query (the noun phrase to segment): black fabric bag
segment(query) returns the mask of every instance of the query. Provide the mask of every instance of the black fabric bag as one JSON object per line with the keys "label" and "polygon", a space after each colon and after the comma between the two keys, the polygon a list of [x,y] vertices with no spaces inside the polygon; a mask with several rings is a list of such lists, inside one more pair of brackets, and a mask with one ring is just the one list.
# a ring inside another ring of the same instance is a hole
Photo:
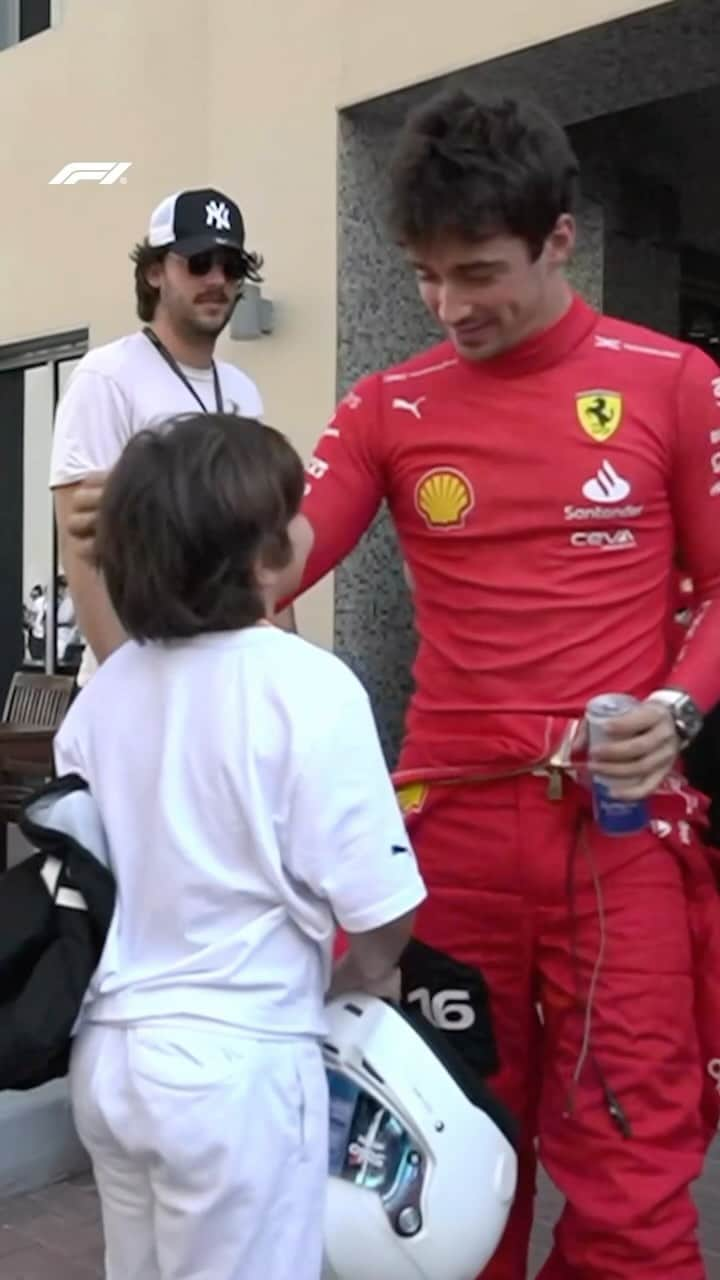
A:
{"label": "black fabric bag", "polygon": [[67,1074],[73,1032],[88,986],[101,956],[115,906],[115,882],[108,867],[104,837],[97,809],[83,779],[73,774],[55,780],[28,799],[19,825],[36,852],[0,877],[0,1089],[27,1090]]}
{"label": "black fabric bag", "polygon": [[411,939],[399,962],[401,977],[401,1007],[410,1013],[422,1015],[443,1036],[472,1072],[482,1079],[493,1075],[499,1070],[499,1060],[493,1027],[488,987],[480,971],[416,939]]}

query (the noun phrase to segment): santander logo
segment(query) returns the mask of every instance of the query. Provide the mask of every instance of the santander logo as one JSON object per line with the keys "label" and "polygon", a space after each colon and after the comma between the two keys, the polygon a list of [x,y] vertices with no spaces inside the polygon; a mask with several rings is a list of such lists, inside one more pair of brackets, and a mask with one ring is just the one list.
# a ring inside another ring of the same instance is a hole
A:
{"label": "santander logo", "polygon": [[617,473],[609,461],[605,460],[595,476],[588,480],[583,487],[582,492],[584,497],[590,501],[606,504],[622,502],[630,495],[631,487],[629,483]]}

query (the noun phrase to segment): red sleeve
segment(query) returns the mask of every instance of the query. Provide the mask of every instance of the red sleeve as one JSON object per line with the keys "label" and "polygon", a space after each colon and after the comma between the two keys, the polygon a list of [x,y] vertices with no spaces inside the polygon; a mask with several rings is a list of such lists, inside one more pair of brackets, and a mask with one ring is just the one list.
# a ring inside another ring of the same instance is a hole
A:
{"label": "red sleeve", "polygon": [[313,546],[306,565],[300,590],[305,591],[338,565],[355,546],[374,519],[384,495],[384,471],[382,453],[380,376],[376,374],[363,380],[342,401],[306,467],[307,481],[302,511],[312,527],[314,536]]}
{"label": "red sleeve", "polygon": [[694,615],[683,645],[667,681],[668,686],[685,690],[704,711],[709,711],[720,699],[720,371],[713,361],[697,349],[692,349],[685,358],[677,387],[677,419],[671,478],[671,497],[680,561],[694,585]]}

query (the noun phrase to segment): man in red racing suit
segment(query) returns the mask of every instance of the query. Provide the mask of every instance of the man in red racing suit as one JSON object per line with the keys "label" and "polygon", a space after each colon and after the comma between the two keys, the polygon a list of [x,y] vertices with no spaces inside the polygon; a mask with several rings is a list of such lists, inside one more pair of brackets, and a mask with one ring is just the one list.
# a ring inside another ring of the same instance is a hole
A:
{"label": "man in red racing suit", "polygon": [[[566,1201],[542,1280],[699,1280],[704,1274],[691,1193],[720,1116],[720,907],[707,849],[700,839],[704,802],[685,783],[677,760],[707,711],[720,701],[720,384],[714,363],[693,347],[600,315],[572,293],[564,273],[575,241],[571,209],[577,166],[567,139],[555,123],[511,100],[487,107],[464,93],[432,102],[408,121],[391,170],[391,223],[417,275],[421,296],[448,335],[442,346],[364,379],[346,396],[309,462],[305,511],[294,527],[299,567],[286,578],[288,596],[309,587],[347,556],[387,500],[413,586],[419,649],[396,785],[430,893],[418,916],[413,963],[438,969],[405,995],[466,1047],[488,989],[500,1067],[489,1082],[521,1121],[521,1179],[507,1231],[487,1280],[520,1280],[526,1273],[537,1152]],[[641,834],[610,838],[593,821],[585,779],[570,756],[589,697],[611,690],[636,695],[641,706],[615,723],[610,741],[591,760],[624,799],[650,798],[651,823]],[[674,632],[676,558],[694,585],[693,618],[678,652]],[[91,533],[98,491],[78,492],[76,535]]]}
{"label": "man in red racing suit", "polygon": [[[416,922],[418,939],[485,974],[501,1063],[492,1085],[520,1119],[523,1139],[521,1183],[508,1230],[486,1277],[515,1280],[526,1275],[536,1153],[567,1200],[543,1280],[699,1280],[704,1275],[690,1190],[718,1122],[717,1068],[720,1063],[720,910],[707,853],[697,834],[704,807],[674,767],[680,748],[695,731],[675,716],[680,704],[705,712],[720,699],[720,385],[714,364],[694,347],[598,314],[570,291],[562,271],[573,242],[567,185],[574,169],[569,145],[556,125],[512,103],[489,109],[463,95],[431,104],[405,126],[392,176],[395,225],[417,271],[421,294],[449,333],[447,342],[396,367],[362,379],[344,399],[310,461],[304,512],[310,549],[300,590],[310,587],[349,554],[386,499],[412,581],[419,649],[396,783],[430,894]],[[643,701],[597,761],[625,798],[651,796],[651,827],[640,834],[612,839],[593,822],[584,780],[568,766],[568,748],[590,696],[620,690]],[[694,583],[699,605],[678,657],[672,660],[676,547]],[[464,994],[451,993],[456,1015]]]}

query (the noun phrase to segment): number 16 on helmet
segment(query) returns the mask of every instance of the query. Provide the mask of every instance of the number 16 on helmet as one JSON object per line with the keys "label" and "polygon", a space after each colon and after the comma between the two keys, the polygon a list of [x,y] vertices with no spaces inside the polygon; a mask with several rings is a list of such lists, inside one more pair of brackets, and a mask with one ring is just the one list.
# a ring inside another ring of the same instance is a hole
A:
{"label": "number 16 on helmet", "polygon": [[472,1280],[484,1269],[500,1243],[515,1192],[517,1176],[516,1138],[512,1118],[428,1022],[373,997],[357,995],[335,1000],[328,1005],[329,1033],[323,1047],[330,1093],[330,1175],[327,1200],[323,1280]]}

